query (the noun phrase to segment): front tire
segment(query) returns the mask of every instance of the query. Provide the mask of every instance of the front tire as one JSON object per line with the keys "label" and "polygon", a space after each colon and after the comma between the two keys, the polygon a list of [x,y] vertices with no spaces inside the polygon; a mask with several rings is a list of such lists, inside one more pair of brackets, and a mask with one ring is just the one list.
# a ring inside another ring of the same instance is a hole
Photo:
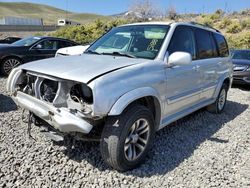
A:
{"label": "front tire", "polygon": [[12,57],[4,59],[0,65],[0,69],[1,73],[5,76],[9,75],[12,69],[20,65],[21,63],[21,62],[18,58]]}
{"label": "front tire", "polygon": [[143,162],[148,152],[153,141],[154,136],[155,132],[155,128],[154,119],[151,111],[145,107],[140,105],[132,105],[120,115],[115,117],[109,117],[104,127],[102,134],[100,146],[102,156],[105,162],[112,167],[117,170],[121,171],[125,171],[136,167]]}
{"label": "front tire", "polygon": [[222,113],[222,112],[224,109],[226,105],[227,99],[228,86],[224,83],[222,86],[218,96],[215,102],[207,107],[207,110],[212,113],[218,114]]}

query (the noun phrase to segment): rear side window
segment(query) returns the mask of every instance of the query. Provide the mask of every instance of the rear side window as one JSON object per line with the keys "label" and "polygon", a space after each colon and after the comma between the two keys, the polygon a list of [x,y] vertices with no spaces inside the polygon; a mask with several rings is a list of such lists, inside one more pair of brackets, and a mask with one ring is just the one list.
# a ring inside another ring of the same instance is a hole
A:
{"label": "rear side window", "polygon": [[73,46],[73,43],[66,41],[59,41],[59,48],[70,47],[68,46]]}
{"label": "rear side window", "polygon": [[177,26],[175,30],[168,48],[169,55],[175,52],[179,51],[186,52],[190,53],[193,59],[195,59],[195,40],[194,36],[193,31],[190,27],[184,26]]}
{"label": "rear side window", "polygon": [[219,56],[222,57],[227,57],[229,54],[229,52],[227,44],[225,39],[222,35],[215,33],[213,33],[215,39],[218,47],[219,52]]}
{"label": "rear side window", "polygon": [[218,54],[217,53],[216,44],[215,46],[214,41],[210,32],[202,29],[195,29],[195,33],[197,46],[198,55],[199,59],[203,59],[217,57]]}

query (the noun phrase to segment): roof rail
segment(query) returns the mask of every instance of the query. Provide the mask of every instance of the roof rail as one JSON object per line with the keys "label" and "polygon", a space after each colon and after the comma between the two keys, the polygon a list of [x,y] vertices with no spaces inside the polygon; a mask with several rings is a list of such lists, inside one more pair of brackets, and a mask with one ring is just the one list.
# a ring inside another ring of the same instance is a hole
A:
{"label": "roof rail", "polygon": [[205,27],[215,30],[217,32],[222,33],[220,31],[216,29],[209,25],[202,24],[195,22],[189,22],[190,24],[197,25],[204,27]]}

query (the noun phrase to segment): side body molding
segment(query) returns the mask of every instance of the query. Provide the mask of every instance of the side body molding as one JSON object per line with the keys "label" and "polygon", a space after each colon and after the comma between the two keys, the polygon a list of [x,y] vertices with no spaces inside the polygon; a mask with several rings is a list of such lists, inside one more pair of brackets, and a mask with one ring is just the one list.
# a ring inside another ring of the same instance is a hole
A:
{"label": "side body molding", "polygon": [[158,100],[158,102],[160,105],[160,115],[163,110],[163,104],[160,99],[160,97],[157,91],[154,89],[150,87],[142,87],[128,92],[121,96],[115,103],[112,107],[108,115],[117,115],[121,114],[126,107],[131,103],[136,100],[143,97],[151,96]]}

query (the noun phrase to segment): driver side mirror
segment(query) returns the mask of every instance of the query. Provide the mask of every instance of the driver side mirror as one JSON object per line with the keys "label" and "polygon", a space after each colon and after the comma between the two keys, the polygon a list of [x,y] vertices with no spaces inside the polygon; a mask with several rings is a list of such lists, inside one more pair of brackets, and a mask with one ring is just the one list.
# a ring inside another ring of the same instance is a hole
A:
{"label": "driver side mirror", "polygon": [[191,64],[192,60],[192,57],[190,53],[184,52],[175,52],[171,54],[168,59],[168,63],[170,66],[174,66],[178,65],[179,66],[183,65],[187,65]]}
{"label": "driver side mirror", "polygon": [[42,49],[42,45],[41,44],[37,44],[36,47],[35,45],[33,49],[39,50]]}

